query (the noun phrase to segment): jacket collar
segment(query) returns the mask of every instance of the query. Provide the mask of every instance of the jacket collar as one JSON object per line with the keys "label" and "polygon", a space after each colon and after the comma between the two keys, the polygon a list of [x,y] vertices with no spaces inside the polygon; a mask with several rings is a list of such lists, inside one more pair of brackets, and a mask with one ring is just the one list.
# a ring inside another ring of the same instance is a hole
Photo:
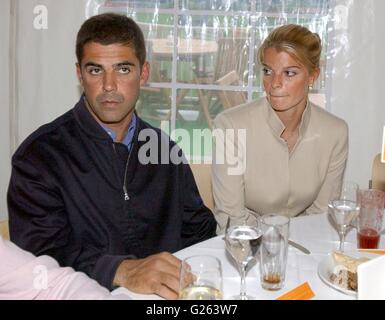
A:
{"label": "jacket collar", "polygon": [[[264,113],[268,124],[272,130],[274,135],[278,138],[280,138],[282,134],[285,129],[284,125],[276,113],[272,108],[265,97],[264,109]],[[301,120],[299,127],[299,138],[303,137],[307,130],[310,121],[311,111],[311,104],[309,100],[308,100],[304,111],[302,115]]]}
{"label": "jacket collar", "polygon": [[[84,94],[80,99],[73,109],[73,113],[77,123],[86,134],[92,138],[100,140],[107,140],[113,142],[111,137],[100,125],[93,117],[90,113],[85,104]],[[135,110],[136,120],[137,118],[136,124],[136,128],[134,136],[132,141],[135,141],[137,136],[138,130],[142,125],[141,120],[138,116]]]}

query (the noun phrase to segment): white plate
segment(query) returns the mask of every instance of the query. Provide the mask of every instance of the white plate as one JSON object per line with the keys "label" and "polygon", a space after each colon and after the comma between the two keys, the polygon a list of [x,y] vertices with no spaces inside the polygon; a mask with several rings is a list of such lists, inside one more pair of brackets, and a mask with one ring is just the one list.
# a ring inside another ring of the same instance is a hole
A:
{"label": "white plate", "polygon": [[[333,257],[333,253],[329,253],[318,265],[318,274],[322,281],[329,286],[336,290],[348,295],[354,296],[358,295],[356,291],[346,289],[335,284],[330,281],[330,276],[332,273],[335,266],[335,262]],[[351,257],[357,258],[362,257],[366,257],[371,259],[379,255],[369,253],[354,251],[356,252],[345,252],[345,254]]]}

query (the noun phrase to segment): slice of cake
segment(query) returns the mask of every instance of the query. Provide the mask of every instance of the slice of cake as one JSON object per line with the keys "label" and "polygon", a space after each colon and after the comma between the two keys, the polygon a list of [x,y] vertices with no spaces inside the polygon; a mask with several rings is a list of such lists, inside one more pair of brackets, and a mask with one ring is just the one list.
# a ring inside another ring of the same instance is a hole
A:
{"label": "slice of cake", "polygon": [[335,284],[345,289],[357,291],[357,266],[371,259],[365,257],[355,258],[344,254],[340,252],[335,251],[333,254],[333,258],[335,262],[335,265],[331,275],[330,276],[330,280]]}
{"label": "slice of cake", "polygon": [[349,271],[356,274],[358,265],[367,261],[371,259],[365,257],[355,258],[344,254],[338,251],[334,251],[336,252],[333,252],[333,256],[336,266],[340,266],[339,265],[344,267]]}

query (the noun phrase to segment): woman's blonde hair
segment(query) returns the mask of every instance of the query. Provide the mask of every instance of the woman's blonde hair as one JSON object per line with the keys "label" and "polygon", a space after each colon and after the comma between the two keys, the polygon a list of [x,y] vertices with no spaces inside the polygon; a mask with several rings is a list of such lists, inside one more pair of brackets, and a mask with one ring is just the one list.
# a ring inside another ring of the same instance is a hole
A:
{"label": "woman's blonde hair", "polygon": [[261,65],[264,63],[264,53],[267,48],[274,48],[280,51],[284,51],[291,55],[296,60],[304,66],[310,73],[320,66],[320,57],[322,48],[321,44],[321,40],[318,34],[312,32],[303,26],[292,24],[281,26],[273,30],[263,42],[258,51],[258,60]]}

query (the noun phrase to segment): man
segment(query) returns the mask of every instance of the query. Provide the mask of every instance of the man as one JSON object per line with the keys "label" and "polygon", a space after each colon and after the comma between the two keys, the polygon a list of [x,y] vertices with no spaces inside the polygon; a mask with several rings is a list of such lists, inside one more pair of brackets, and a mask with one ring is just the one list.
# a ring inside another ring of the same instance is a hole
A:
{"label": "man", "polygon": [[[216,222],[210,210],[205,207],[199,195],[191,170],[187,164],[160,164],[156,163],[144,164],[140,156],[140,148],[150,143],[153,150],[159,150],[158,157],[164,159],[165,144],[168,158],[175,144],[136,115],[134,111],[141,86],[148,80],[150,66],[146,60],[143,35],[137,24],[127,17],[115,14],[104,14],[90,18],[84,23],[78,33],[76,48],[78,62],[76,69],[84,94],[74,108],[54,121],[41,127],[23,142],[12,159],[12,174],[8,192],[11,240],[21,247],[37,255],[48,254],[55,258],[63,266],[71,266],[86,273],[106,287],[124,286],[138,293],[155,293],[168,299],[177,298],[179,279],[180,260],[169,254],[215,235]],[[142,141],[141,133],[150,131],[158,138],[156,142]]]}

